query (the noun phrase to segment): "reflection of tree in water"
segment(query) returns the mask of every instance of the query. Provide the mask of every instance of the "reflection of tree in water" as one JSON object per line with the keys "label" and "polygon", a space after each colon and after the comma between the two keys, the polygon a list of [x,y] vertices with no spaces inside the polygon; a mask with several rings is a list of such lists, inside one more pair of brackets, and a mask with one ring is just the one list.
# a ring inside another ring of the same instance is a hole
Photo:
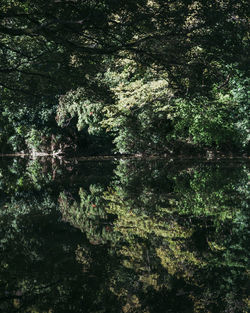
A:
{"label": "reflection of tree in water", "polygon": [[[117,305],[113,295],[105,285],[105,279],[100,279],[105,271],[108,272],[111,263],[106,256],[105,247],[98,252],[101,256],[92,253],[92,258],[100,261],[93,263],[93,266],[88,268],[88,272],[84,271],[79,261],[79,257],[82,247],[90,251],[91,245],[85,240],[80,231],[61,221],[61,215],[57,209],[59,192],[64,189],[68,190],[65,181],[62,185],[58,185],[58,179],[54,182],[51,173],[39,174],[38,167],[44,165],[33,161],[27,164],[18,164],[10,162],[9,168],[1,168],[1,173],[4,173],[2,183],[1,193],[3,197],[0,213],[0,295],[0,312],[98,312],[103,305],[103,299],[106,298],[106,304],[114,309],[109,312],[117,312]],[[32,180],[29,173],[33,173]]]}
{"label": "reflection of tree in water", "polygon": [[1,205],[0,233],[1,267],[0,289],[1,293],[0,308],[5,312],[50,312],[127,312],[149,313],[168,312],[235,312],[247,312],[247,228],[249,219],[247,201],[249,194],[247,187],[248,173],[246,166],[239,164],[192,164],[167,164],[163,162],[120,161],[110,182],[111,171],[107,172],[107,179],[99,177],[92,169],[93,164],[85,167],[81,177],[71,178],[68,186],[65,180],[61,186],[48,175],[40,180],[32,179],[33,183],[24,183],[22,188],[17,184],[13,172],[9,185],[9,191],[18,190],[15,197],[5,197]]}
{"label": "reflection of tree in water", "polygon": [[[114,272],[110,288],[122,301],[124,310],[130,312],[164,312],[167,306],[170,311],[193,312],[242,312],[246,306],[247,274],[246,270],[247,260],[247,227],[248,223],[247,206],[247,170],[243,165],[232,166],[207,164],[191,166],[187,164],[181,167],[164,165],[164,163],[121,161],[116,170],[116,175],[108,189],[104,192],[97,186],[91,186],[89,193],[80,191],[80,202],[74,202],[65,218],[85,233],[90,240],[97,238],[94,244],[109,243],[109,252],[120,258],[120,266]],[[65,212],[68,206],[66,197],[61,208]],[[97,207],[91,207],[91,203],[98,203]]]}
{"label": "reflection of tree in water", "polygon": [[[57,211],[51,212],[44,212],[42,206],[27,213],[22,216],[19,215],[14,223],[16,223],[16,227],[11,228],[10,226],[13,222],[13,215],[5,213],[5,228],[1,227],[1,235],[8,241],[1,244],[1,251],[3,256],[1,259],[1,280],[0,287],[1,293],[0,308],[5,312],[48,312],[49,308],[53,312],[98,312],[98,308],[102,307],[102,298],[108,298],[107,303],[110,302],[116,307],[113,296],[105,286],[105,281],[103,273],[108,271],[109,262],[106,256],[105,248],[101,249],[102,255],[93,255],[93,259],[98,260],[85,272],[79,261],[79,246],[86,246],[86,249],[90,250],[90,244],[85,241],[81,233],[77,230],[60,221],[60,216]],[[98,293],[99,297],[95,298]]]}

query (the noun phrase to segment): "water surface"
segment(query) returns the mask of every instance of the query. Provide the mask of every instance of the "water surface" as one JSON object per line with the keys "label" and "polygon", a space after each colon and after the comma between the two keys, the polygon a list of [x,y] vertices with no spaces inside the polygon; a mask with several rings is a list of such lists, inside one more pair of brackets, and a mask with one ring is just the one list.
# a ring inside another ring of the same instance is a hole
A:
{"label": "water surface", "polygon": [[129,160],[81,162],[50,159],[27,160],[23,159],[1,159],[0,164],[0,312],[113,313],[137,313],[247,312],[249,308],[249,241],[249,164],[244,161],[200,162],[153,160],[149,161]]}

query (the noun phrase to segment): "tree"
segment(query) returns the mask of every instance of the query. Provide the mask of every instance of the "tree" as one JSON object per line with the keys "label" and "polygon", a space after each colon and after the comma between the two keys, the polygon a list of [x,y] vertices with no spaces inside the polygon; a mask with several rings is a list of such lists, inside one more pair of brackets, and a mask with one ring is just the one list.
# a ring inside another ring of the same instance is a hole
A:
{"label": "tree", "polygon": [[[172,140],[209,148],[217,148],[242,149],[248,145],[246,123],[240,112],[246,110],[242,102],[235,104],[235,98],[242,99],[245,92],[248,44],[247,37],[247,1],[237,2],[233,0],[215,1],[213,6],[205,1],[180,1],[168,2],[161,0],[115,1],[111,0],[93,1],[47,1],[45,5],[39,1],[13,1],[5,0],[1,2],[0,25],[0,73],[1,111],[9,120],[4,128],[2,139],[6,146],[9,137],[13,137],[10,143],[16,149],[27,147],[26,137],[30,143],[39,128],[34,126],[35,119],[27,116],[27,111],[44,113],[38,120],[39,124],[49,125],[42,127],[43,135],[48,132],[50,138],[64,136],[77,143],[76,124],[82,131],[83,141],[89,139],[88,132],[98,131],[106,144],[105,130],[112,130],[112,135],[120,152],[159,152],[159,146],[163,146],[163,152],[172,151]],[[238,96],[235,95],[235,82],[243,87]],[[56,109],[58,122],[65,127],[58,130],[54,119]],[[143,96],[148,90],[150,96],[142,100]],[[15,112],[17,122],[10,116]],[[43,140],[36,140],[37,147]],[[31,134],[24,128],[32,128]],[[199,119],[199,115],[204,115],[204,119]],[[218,127],[222,133],[218,137]],[[233,137],[233,145],[228,144]],[[230,96],[230,101],[224,98]],[[131,101],[131,106],[125,101]]]}

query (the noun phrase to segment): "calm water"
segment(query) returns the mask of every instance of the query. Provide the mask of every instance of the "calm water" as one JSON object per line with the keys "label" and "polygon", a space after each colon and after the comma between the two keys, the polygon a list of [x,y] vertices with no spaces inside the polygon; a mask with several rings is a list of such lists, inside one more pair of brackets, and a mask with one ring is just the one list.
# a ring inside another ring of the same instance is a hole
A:
{"label": "calm water", "polygon": [[184,313],[249,312],[249,292],[249,163],[241,161],[210,162],[168,162],[164,160],[143,161],[133,160],[82,162],[47,160],[1,159],[0,167],[0,312],[67,313]]}

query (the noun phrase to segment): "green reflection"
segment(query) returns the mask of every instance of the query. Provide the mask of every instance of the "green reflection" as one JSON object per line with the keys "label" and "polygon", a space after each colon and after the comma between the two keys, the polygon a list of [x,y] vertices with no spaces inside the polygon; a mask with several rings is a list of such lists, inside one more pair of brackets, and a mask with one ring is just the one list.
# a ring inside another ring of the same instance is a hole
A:
{"label": "green reflection", "polygon": [[150,161],[121,160],[116,164],[109,162],[86,162],[76,165],[71,162],[27,162],[14,160],[11,164],[1,166],[1,195],[0,246],[1,252],[0,287],[0,307],[3,312],[124,312],[129,313],[188,312],[247,312],[249,305],[248,291],[249,285],[248,252],[249,222],[249,164],[239,162],[209,163],[172,162],[168,163],[164,160]]}

